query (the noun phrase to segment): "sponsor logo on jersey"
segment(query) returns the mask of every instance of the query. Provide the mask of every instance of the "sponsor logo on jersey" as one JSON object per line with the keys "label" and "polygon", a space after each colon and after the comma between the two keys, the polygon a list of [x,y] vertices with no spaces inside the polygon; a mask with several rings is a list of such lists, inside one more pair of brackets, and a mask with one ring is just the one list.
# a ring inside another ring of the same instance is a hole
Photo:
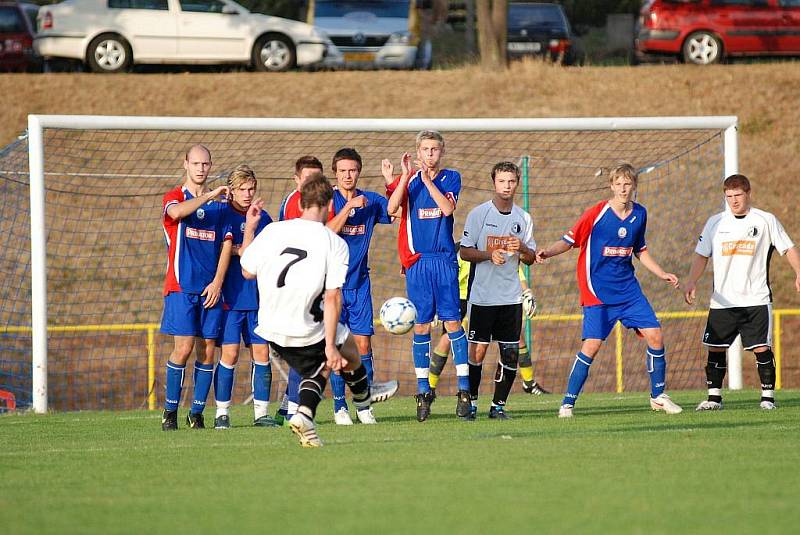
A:
{"label": "sponsor logo on jersey", "polygon": [[498,236],[488,235],[486,239],[486,246],[488,251],[492,252],[499,249],[504,250],[508,250],[508,245],[511,238],[510,236]]}
{"label": "sponsor logo on jersey", "polygon": [[758,236],[758,232],[759,234],[758,228],[753,226],[748,228],[747,235],[749,237],[754,237]]}
{"label": "sponsor logo on jersey", "polygon": [[186,227],[186,231],[185,234],[187,238],[198,239],[204,241],[215,241],[215,230],[196,229],[191,227]]}
{"label": "sponsor logo on jersey", "polygon": [[427,219],[436,219],[442,217],[442,210],[438,207],[434,208],[418,208],[418,219],[422,220]]}
{"label": "sponsor logo on jersey", "polygon": [[517,234],[519,234],[521,230],[521,225],[518,223],[514,223],[512,227],[512,233]]}
{"label": "sponsor logo on jersey", "polygon": [[738,240],[732,241],[722,242],[722,256],[733,256],[737,255],[746,256],[754,256],[756,248],[756,242],[751,240]]}
{"label": "sponsor logo on jersey", "polygon": [[607,246],[603,248],[603,256],[608,257],[628,257],[632,255],[633,247],[623,247]]}
{"label": "sponsor logo on jersey", "polygon": [[625,238],[627,235],[627,230],[625,227],[621,227],[618,229],[618,233],[617,233],[619,238]]}
{"label": "sponsor logo on jersey", "polygon": [[345,235],[353,236],[358,235],[364,235],[366,231],[366,226],[363,224],[359,225],[344,225],[340,231],[340,234]]}
{"label": "sponsor logo on jersey", "polygon": [[196,212],[197,218],[202,220],[205,216],[205,211],[201,208],[199,208]]}

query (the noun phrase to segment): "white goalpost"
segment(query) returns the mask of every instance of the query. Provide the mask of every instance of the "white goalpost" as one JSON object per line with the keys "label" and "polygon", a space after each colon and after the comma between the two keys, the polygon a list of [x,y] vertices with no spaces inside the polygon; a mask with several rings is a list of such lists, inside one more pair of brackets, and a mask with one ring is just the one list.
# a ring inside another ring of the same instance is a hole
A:
{"label": "white goalpost", "polygon": [[[144,159],[163,142],[160,133],[177,132],[186,134],[170,143],[186,146],[213,133],[217,140],[210,149],[226,144],[220,158],[222,169],[241,158],[265,158],[256,172],[271,179],[288,178],[291,170],[268,159],[274,156],[284,162],[318,150],[327,171],[329,146],[356,146],[370,158],[365,173],[371,190],[381,187],[379,168],[381,151],[395,151],[382,155],[397,160],[403,147],[413,149],[413,136],[418,130],[433,129],[444,133],[447,149],[445,166],[470,169],[466,204],[475,204],[482,191],[482,171],[502,158],[532,156],[531,200],[543,199],[533,220],[546,241],[564,228],[558,216],[566,218],[584,193],[598,190],[594,171],[607,162],[634,157],[643,174],[653,171],[653,182],[641,192],[656,209],[668,213],[659,196],[676,196],[670,184],[690,184],[698,174],[698,208],[703,201],[708,211],[702,214],[703,219],[722,206],[708,203],[721,198],[718,185],[725,177],[738,172],[737,116],[682,117],[630,117],[535,119],[445,119],[231,118],[28,115],[28,169],[30,184],[30,293],[31,405],[36,414],[48,411],[48,313],[53,304],[48,296],[48,237],[53,223],[47,212],[47,178],[51,175],[47,131],[115,132],[103,141],[103,151],[113,151],[114,143],[130,132],[154,133],[154,140],[135,134]],[[562,352],[556,340],[563,337],[555,323],[575,312],[574,307],[554,303],[576,299],[573,291],[564,287],[573,279],[574,258],[557,274],[542,272],[541,283],[542,303],[553,303],[544,316],[536,343],[555,359]],[[374,269],[374,277],[394,276],[391,233],[387,228],[380,252],[371,257],[381,266]],[[741,344],[728,352],[728,388],[742,389]],[[687,242],[660,255],[672,255],[677,267],[688,263],[687,251],[692,251],[698,228],[681,228]],[[136,178],[126,166],[119,174],[143,181],[155,176],[162,180],[152,188],[156,192],[170,172],[178,179],[180,168],[160,165]],[[399,353],[402,340],[381,334],[386,340],[375,343],[384,354]],[[676,139],[658,144],[665,131],[708,131],[707,137],[672,136]],[[705,150],[703,158],[718,158],[720,162],[703,168],[691,151]],[[62,148],[64,162],[77,155],[84,145],[75,144],[74,149]],[[623,373],[621,334],[617,333],[618,375]],[[655,239],[667,244],[670,229],[654,230]],[[400,286],[377,291],[376,300],[403,290]],[[669,321],[684,322],[680,313],[664,312]],[[67,174],[67,163],[52,169],[52,174]],[[713,144],[698,150],[706,138],[715,138]],[[101,150],[94,147],[84,157],[89,160]],[[147,386],[152,397],[155,383],[151,376]],[[459,209],[458,229],[467,214]],[[79,181],[81,163],[76,161],[74,168]],[[273,187],[277,191],[288,188],[288,182]],[[667,302],[667,297],[657,297],[658,302]],[[571,177],[586,177],[583,183]],[[699,347],[699,337],[691,342]],[[258,145],[247,137],[258,138]]]}

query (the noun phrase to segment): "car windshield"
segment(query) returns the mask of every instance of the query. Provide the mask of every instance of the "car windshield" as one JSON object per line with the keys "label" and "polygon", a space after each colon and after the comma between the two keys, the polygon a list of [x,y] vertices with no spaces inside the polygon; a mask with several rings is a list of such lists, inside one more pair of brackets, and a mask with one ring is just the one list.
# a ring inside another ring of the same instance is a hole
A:
{"label": "car windshield", "polygon": [[0,33],[21,33],[26,31],[23,21],[19,14],[18,10],[14,7],[8,6],[10,7],[0,7]]}
{"label": "car windshield", "polygon": [[558,6],[545,4],[534,5],[514,4],[509,5],[508,25],[510,29],[535,27],[539,26],[564,28],[564,18],[561,11]]}
{"label": "car windshield", "polygon": [[341,18],[355,12],[366,12],[380,18],[407,18],[409,15],[409,0],[386,0],[342,1],[324,1],[317,0],[315,3],[315,17],[326,17]]}

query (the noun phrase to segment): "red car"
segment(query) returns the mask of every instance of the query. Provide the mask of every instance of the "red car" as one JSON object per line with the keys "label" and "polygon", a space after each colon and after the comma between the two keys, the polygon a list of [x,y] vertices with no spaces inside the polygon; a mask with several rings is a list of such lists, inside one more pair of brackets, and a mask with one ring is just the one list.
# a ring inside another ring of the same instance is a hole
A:
{"label": "red car", "polygon": [[765,55],[771,56],[800,55],[800,0],[646,0],[640,12],[636,45],[637,56],[642,59],[656,55],[667,55],[676,56],[688,63],[703,65],[716,63],[727,57]]}
{"label": "red car", "polygon": [[4,1],[0,1],[0,71],[20,71],[35,70],[41,67],[41,61],[35,53],[32,46],[33,39],[36,29],[36,18],[39,6],[24,3]]}

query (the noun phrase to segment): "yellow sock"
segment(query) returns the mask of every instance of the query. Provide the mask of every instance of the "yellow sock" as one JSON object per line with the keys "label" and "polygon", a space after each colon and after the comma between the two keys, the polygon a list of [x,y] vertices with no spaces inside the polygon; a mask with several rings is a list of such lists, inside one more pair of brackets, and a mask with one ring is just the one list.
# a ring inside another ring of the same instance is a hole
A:
{"label": "yellow sock", "polygon": [[528,382],[533,380],[533,369],[528,348],[526,347],[520,349],[519,356],[519,371],[521,376],[524,381]]}
{"label": "yellow sock", "polygon": [[431,359],[429,371],[429,383],[431,388],[436,389],[440,375],[445,365],[448,355],[446,354],[443,355],[439,353],[437,349],[434,349]]}
{"label": "yellow sock", "polygon": [[533,379],[534,371],[533,373],[533,368],[534,367],[531,366],[527,367],[521,367],[519,370],[523,381],[530,381]]}
{"label": "yellow sock", "polygon": [[428,379],[430,387],[434,389],[436,388],[438,383],[439,377],[440,376],[434,373],[430,372],[429,371],[429,375]]}

